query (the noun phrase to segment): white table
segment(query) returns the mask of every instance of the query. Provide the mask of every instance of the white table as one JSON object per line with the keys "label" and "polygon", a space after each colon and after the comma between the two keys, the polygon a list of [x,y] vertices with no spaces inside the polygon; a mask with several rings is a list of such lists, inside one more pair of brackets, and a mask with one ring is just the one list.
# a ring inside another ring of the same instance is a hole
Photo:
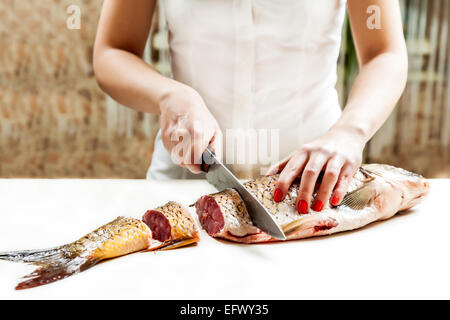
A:
{"label": "white table", "polygon": [[[426,200],[416,207],[387,221],[375,223],[365,228],[332,236],[280,243],[257,245],[241,245],[214,240],[202,231],[202,240],[197,246],[163,252],[137,253],[100,264],[86,271],[50,285],[23,291],[13,290],[18,278],[33,270],[31,266],[0,261],[0,299],[45,299],[49,298],[70,299],[86,298],[149,299],[248,299],[373,298],[450,298],[450,180],[431,180],[431,191]],[[0,251],[51,247],[72,241],[120,215],[139,217],[147,210],[172,199],[189,205],[202,195],[215,190],[204,181],[184,181],[154,182],[142,180],[14,180],[0,180]]]}

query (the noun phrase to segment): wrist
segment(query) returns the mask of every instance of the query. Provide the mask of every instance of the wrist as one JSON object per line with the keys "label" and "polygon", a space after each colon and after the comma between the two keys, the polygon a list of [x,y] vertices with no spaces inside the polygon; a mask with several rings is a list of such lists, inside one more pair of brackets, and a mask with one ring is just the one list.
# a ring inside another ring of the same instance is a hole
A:
{"label": "wrist", "polygon": [[[178,98],[182,97],[183,99],[194,96],[198,94],[194,89],[184,84],[171,79],[167,79],[169,80],[164,87],[158,99],[158,106],[160,114],[164,113],[173,103]],[[185,106],[188,104],[184,104]]]}
{"label": "wrist", "polygon": [[353,124],[347,124],[343,125],[336,125],[331,128],[330,127],[329,133],[333,136],[337,136],[344,135],[353,139],[359,142],[363,145],[365,145],[370,138],[370,136],[367,131],[366,129],[361,126]]}

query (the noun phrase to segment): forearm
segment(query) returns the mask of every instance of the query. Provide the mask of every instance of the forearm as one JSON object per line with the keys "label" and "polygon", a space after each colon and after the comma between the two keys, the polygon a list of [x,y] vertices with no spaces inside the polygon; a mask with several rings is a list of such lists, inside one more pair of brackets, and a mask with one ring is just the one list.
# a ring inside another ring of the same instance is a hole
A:
{"label": "forearm", "polygon": [[173,80],[163,76],[153,69],[139,57],[134,54],[120,49],[110,48],[98,49],[94,56],[94,67],[97,81],[102,89],[114,99],[120,103],[139,111],[160,114],[160,103],[165,96],[176,86],[183,85]]}
{"label": "forearm", "polygon": [[352,88],[345,108],[340,118],[330,130],[332,131],[344,129],[360,136],[364,143],[368,141],[382,125],[392,111],[400,97],[405,87],[407,75],[407,57],[405,52],[400,53],[383,53],[378,55],[362,66]]}

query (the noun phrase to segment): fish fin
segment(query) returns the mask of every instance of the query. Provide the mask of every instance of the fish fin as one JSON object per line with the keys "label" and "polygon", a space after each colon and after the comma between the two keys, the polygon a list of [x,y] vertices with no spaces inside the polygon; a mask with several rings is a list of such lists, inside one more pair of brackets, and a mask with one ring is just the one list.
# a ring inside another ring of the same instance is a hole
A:
{"label": "fish fin", "polygon": [[0,260],[5,260],[15,262],[23,262],[39,266],[40,267],[30,274],[24,277],[22,282],[17,285],[16,290],[28,289],[50,283],[67,277],[78,272],[83,271],[100,261],[99,259],[94,259],[89,255],[83,256],[77,253],[67,250],[65,246],[43,250],[29,250],[0,253]]}
{"label": "fish fin", "polygon": [[376,191],[372,184],[366,183],[361,187],[347,194],[344,198],[339,206],[345,206],[350,208],[354,210],[360,210],[364,209],[375,195]]}
{"label": "fish fin", "polygon": [[30,264],[40,265],[48,263],[61,255],[61,247],[57,247],[53,248],[36,250],[28,250],[5,252],[0,252],[0,260],[4,260],[8,261],[17,262],[32,263]]}
{"label": "fish fin", "polygon": [[67,262],[58,262],[47,265],[37,269],[33,272],[22,279],[23,281],[18,284],[15,289],[18,290],[22,290],[36,287],[54,282],[68,277],[74,274],[85,270],[97,263],[99,261],[95,261],[84,258],[79,257],[78,259],[74,259]]}
{"label": "fish fin", "polygon": [[303,217],[298,219],[297,219],[287,224],[282,226],[282,229],[286,236],[296,231],[307,224],[315,220],[315,218],[313,217]]}
{"label": "fish fin", "polygon": [[177,242],[162,242],[152,239],[150,246],[146,249],[141,252],[146,252],[159,250],[163,251],[164,250],[169,250],[189,245],[193,243],[199,242],[199,238],[193,238],[191,239],[184,240]]}
{"label": "fish fin", "polygon": [[174,243],[167,246],[162,247],[160,250],[170,250],[185,246],[195,243],[196,243],[200,240],[197,238],[191,238],[193,239],[189,239]]}
{"label": "fish fin", "polygon": [[366,183],[373,181],[375,179],[374,174],[374,173],[362,167],[360,167],[359,171],[363,174],[365,178],[363,182]]}
{"label": "fish fin", "polygon": [[164,248],[164,242],[159,241],[154,239],[151,239],[148,248],[143,250],[140,252],[145,252],[154,251],[162,248],[163,246]]}

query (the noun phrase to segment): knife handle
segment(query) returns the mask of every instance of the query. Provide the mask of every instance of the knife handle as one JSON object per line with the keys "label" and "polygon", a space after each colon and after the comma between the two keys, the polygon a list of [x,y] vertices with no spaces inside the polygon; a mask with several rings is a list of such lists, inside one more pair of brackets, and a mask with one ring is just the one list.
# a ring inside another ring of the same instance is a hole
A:
{"label": "knife handle", "polygon": [[201,170],[206,173],[209,171],[209,167],[214,163],[214,160],[215,154],[209,146],[208,146],[206,150],[204,151],[202,155],[202,159]]}

